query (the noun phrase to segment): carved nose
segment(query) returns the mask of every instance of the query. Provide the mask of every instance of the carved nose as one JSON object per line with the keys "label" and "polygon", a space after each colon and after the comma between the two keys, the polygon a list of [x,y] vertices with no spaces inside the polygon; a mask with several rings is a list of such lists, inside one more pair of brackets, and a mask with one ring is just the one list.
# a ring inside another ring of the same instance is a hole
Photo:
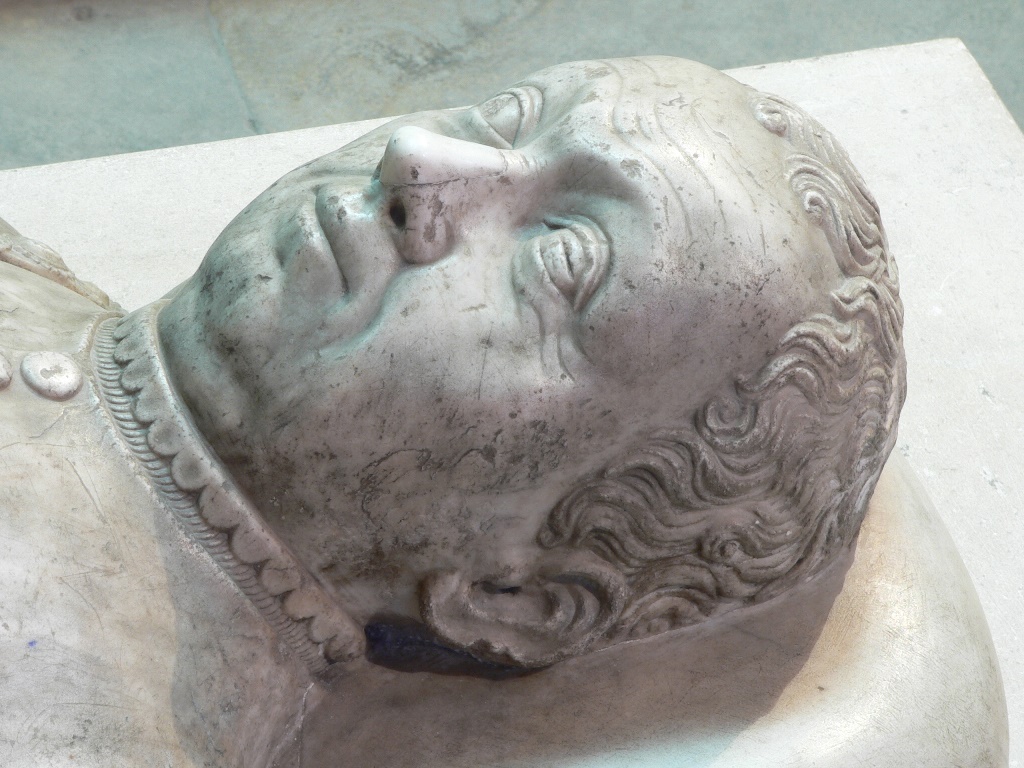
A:
{"label": "carved nose", "polygon": [[488,176],[497,176],[509,169],[510,159],[506,151],[479,144],[439,135],[418,127],[407,126],[396,129],[387,145],[381,162],[379,179],[382,184],[388,186],[420,186]]}

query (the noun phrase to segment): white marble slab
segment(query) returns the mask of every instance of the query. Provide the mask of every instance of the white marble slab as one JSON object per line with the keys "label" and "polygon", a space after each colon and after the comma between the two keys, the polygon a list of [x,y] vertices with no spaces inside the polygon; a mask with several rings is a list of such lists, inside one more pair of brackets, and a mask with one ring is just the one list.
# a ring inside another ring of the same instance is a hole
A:
{"label": "white marble slab", "polygon": [[[902,275],[910,392],[901,426],[899,447],[922,478],[958,545],[987,611],[1004,676],[1011,728],[1011,768],[1024,768],[1024,496],[1024,302],[1019,286],[1024,282],[1024,137],[960,41],[939,41],[742,69],[731,73],[742,81],[798,102],[832,129],[849,151],[880,202]],[[97,283],[128,308],[156,298],[192,272],[211,241],[237,210],[286,170],[335,147],[380,121],[366,122],[0,172],[0,215],[24,233],[54,246],[80,276]]]}

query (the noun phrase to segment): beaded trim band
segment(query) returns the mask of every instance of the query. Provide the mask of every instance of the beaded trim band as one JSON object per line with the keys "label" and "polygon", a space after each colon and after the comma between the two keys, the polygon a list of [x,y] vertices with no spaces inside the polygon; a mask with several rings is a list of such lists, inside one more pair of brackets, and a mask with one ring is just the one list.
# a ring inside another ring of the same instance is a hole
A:
{"label": "beaded trim band", "polygon": [[106,407],[129,448],[191,539],[202,545],[316,677],[329,678],[345,662],[363,653],[363,632],[273,532],[223,468],[176,397],[165,374],[156,332],[156,317],[163,303],[159,302],[122,318],[109,318],[98,325],[92,352],[93,363]]}

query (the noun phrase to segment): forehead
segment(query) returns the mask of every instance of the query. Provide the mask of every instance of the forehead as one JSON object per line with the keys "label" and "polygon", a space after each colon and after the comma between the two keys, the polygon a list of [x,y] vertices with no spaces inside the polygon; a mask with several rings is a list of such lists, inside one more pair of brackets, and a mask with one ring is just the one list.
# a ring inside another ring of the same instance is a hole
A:
{"label": "forehead", "polygon": [[571,62],[542,70],[527,77],[522,83],[536,87],[544,97],[544,111],[560,115],[573,114],[601,118],[608,133],[626,137],[645,136],[657,142],[669,130],[687,133],[701,127],[702,119],[713,125],[734,122],[750,124],[753,118],[748,107],[751,90],[718,71],[694,62],[668,57],[638,57],[632,58]]}
{"label": "forehead", "polygon": [[755,92],[718,71],[694,62],[668,57],[639,57],[562,64],[533,74],[522,82],[540,92],[544,104],[539,127],[540,142],[577,148],[585,146],[591,159],[615,169],[623,188],[631,187],[649,199],[654,192],[662,203],[661,215],[677,227],[698,210],[723,211],[722,201],[736,200],[745,208],[768,196],[790,209],[793,203],[783,172],[786,150],[781,140],[756,122],[752,106]]}
{"label": "forehead", "polygon": [[523,82],[533,84],[544,90],[583,90],[588,94],[593,91],[603,98],[613,97],[613,101],[644,101],[671,91],[697,93],[741,94],[747,91],[746,87],[718,71],[696,62],[668,57],[653,56],[568,62],[543,69],[528,76]]}
{"label": "forehead", "polygon": [[[738,229],[759,229],[771,220],[782,229],[804,229],[806,225],[784,172],[789,149],[784,142],[757,122],[752,104],[758,93],[705,65],[669,57],[639,57],[562,64],[536,73],[522,81],[542,94],[543,106],[535,148],[541,154],[568,156],[584,188],[599,185],[644,208],[651,237],[659,227],[689,240],[706,228],[719,233]],[[568,189],[577,188],[571,172],[560,177]]]}

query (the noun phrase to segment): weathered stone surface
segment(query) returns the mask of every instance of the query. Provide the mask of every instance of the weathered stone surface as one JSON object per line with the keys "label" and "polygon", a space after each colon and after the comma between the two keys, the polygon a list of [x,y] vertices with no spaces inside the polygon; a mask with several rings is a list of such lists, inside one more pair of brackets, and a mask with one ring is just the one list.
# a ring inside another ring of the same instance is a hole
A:
{"label": "weathered stone surface", "polygon": [[[886,668],[886,663],[874,663],[856,655],[843,657],[843,662],[837,666],[829,664],[837,658],[834,652],[836,643],[840,644],[851,636],[851,627],[850,620],[866,617],[865,611],[856,607],[854,584],[861,583],[868,592],[860,593],[867,605],[876,608],[883,606],[893,608],[888,617],[902,628],[896,634],[902,633],[908,642],[904,645],[892,643],[894,632],[884,631],[876,635],[871,634],[886,626],[884,621],[869,621],[852,634],[864,638],[865,642],[857,649],[878,648],[883,647],[893,655],[883,657],[894,662],[894,668],[889,670],[898,679],[904,682],[911,679],[915,680],[915,689],[919,695],[915,698],[918,704],[927,701],[933,702],[944,701],[950,702],[950,708],[942,710],[958,724],[969,723],[975,724],[960,731],[953,736],[951,741],[932,740],[926,739],[924,744],[940,748],[959,743],[961,751],[957,759],[969,764],[984,764],[988,762],[994,765],[1005,764],[1005,758],[1000,752],[1001,736],[999,732],[1000,726],[998,684],[994,682],[983,682],[980,686],[991,699],[975,698],[957,693],[956,686],[965,681],[972,683],[996,680],[996,671],[986,650],[983,638],[983,623],[977,610],[964,608],[971,600],[969,584],[959,575],[956,567],[951,565],[951,561],[945,560],[946,567],[942,567],[943,563],[939,561],[948,556],[942,554],[946,549],[947,545],[941,543],[941,533],[930,519],[928,513],[922,511],[924,506],[912,498],[916,493],[912,488],[912,482],[904,477],[897,485],[908,490],[909,496],[897,494],[889,497],[894,507],[907,515],[901,520],[908,525],[910,520],[918,520],[920,535],[910,535],[908,540],[924,545],[916,561],[924,570],[916,571],[909,566],[914,559],[905,557],[889,564],[894,568],[890,573],[891,578],[879,579],[879,573],[885,571],[880,562],[874,562],[867,569],[873,578],[866,583],[860,582],[854,577],[857,572],[856,563],[850,573],[852,591],[840,593],[849,600],[853,600],[853,609],[848,602],[837,601],[836,608],[841,614],[843,610],[848,610],[848,619],[837,618],[838,622],[830,631],[828,621],[823,627],[820,642],[825,644],[819,646],[823,654],[817,658],[825,660],[825,668],[817,668],[811,661],[814,657],[813,653],[807,662],[798,664],[802,669],[838,673],[840,678],[837,686],[827,684],[823,685],[820,678],[813,682],[805,680],[789,693],[779,699],[778,708],[774,710],[775,717],[769,716],[765,719],[758,719],[763,715],[769,715],[770,702],[763,708],[745,711],[744,718],[728,720],[734,725],[745,722],[751,725],[748,734],[762,737],[757,742],[757,748],[762,749],[766,743],[771,744],[771,748],[779,750],[778,754],[784,754],[786,749],[798,744],[794,731],[802,737],[815,732],[816,727],[814,718],[818,714],[832,710],[822,706],[819,699],[814,699],[814,705],[808,719],[793,719],[789,716],[801,710],[802,702],[806,703],[821,692],[820,688],[831,691],[832,695],[829,700],[836,707],[835,711],[842,713],[841,717],[847,718],[852,710],[849,706],[843,704],[843,693],[856,689],[857,685],[866,685],[872,690],[876,690],[872,685],[870,679],[851,673],[855,670],[872,670],[884,676]],[[399,219],[404,222],[410,220],[410,211],[415,221],[415,207],[419,191],[415,189],[417,180],[411,172],[414,167],[423,170],[413,161],[417,156],[417,152],[401,149],[405,144],[405,139],[409,138],[414,146],[419,146],[418,142],[421,137],[417,135],[409,136],[400,132],[390,133],[394,146],[388,145],[392,158],[397,162],[400,158],[406,169],[401,173],[389,167],[387,152],[381,167],[381,177],[394,186],[396,179],[406,179],[400,186],[414,187],[407,191],[410,196],[404,212],[406,216],[396,216],[394,207],[388,207],[387,211],[395,225],[399,226]],[[145,378],[142,370],[136,367],[127,345],[122,355],[114,354],[113,359],[126,365],[121,381],[132,392],[141,391],[134,406],[134,416],[146,424],[159,422],[159,397],[155,400],[147,396],[141,383]],[[877,56],[882,57],[873,65],[868,67],[868,71],[886,75],[883,85],[881,77],[876,84],[874,77],[863,78],[863,69],[854,67],[850,74],[849,91],[845,97],[858,93],[857,86],[866,82],[867,94],[875,93],[875,100],[867,99],[875,108],[880,104],[884,107],[886,99],[878,99],[879,94],[871,90],[872,85],[885,89],[885,94],[892,90],[892,81],[893,61],[884,59],[886,55],[892,55],[892,52],[878,52]],[[862,734],[864,739],[851,738],[848,742],[843,740],[844,733],[832,731],[835,737],[848,748],[856,749],[859,745],[869,749],[873,746],[880,747],[872,750],[869,759],[885,760],[891,758],[905,764],[906,759],[900,757],[898,749],[884,748],[885,733],[892,733],[886,730],[892,718],[886,718],[886,727],[870,728]],[[318,722],[330,728],[334,727],[329,720],[320,720],[321,716],[329,715],[332,710],[330,706],[330,691],[325,699],[321,696],[303,697],[301,706],[296,710],[297,726],[304,724],[308,728],[316,728]],[[393,462],[382,466],[381,472],[384,473],[384,479],[391,483],[401,491],[402,474],[415,479],[417,472],[422,472],[424,467],[416,465],[415,456],[412,462]],[[666,730],[664,734],[653,734],[658,743],[656,750],[645,755],[655,764],[660,760],[671,760],[677,758],[682,749],[688,748],[684,743],[668,741],[663,737],[670,732]],[[482,591],[493,595],[494,600],[499,601],[512,599],[508,595],[514,596],[518,589],[515,582],[516,572],[514,568],[499,579],[488,583],[490,589]],[[954,88],[961,86],[954,79],[935,79],[935,70],[941,62],[950,60],[949,49],[937,51],[934,59],[924,58],[928,65],[928,77],[921,82],[938,83],[943,87]],[[286,601],[286,609],[298,619],[313,615],[320,609],[316,597],[304,598],[296,601]],[[918,667],[918,661],[922,659],[943,659],[942,652],[952,653],[952,662],[939,664],[947,669],[955,667],[961,670],[963,674],[955,674],[945,677],[928,673],[928,663]],[[737,555],[738,548],[730,545],[730,541],[724,538],[720,538],[713,541],[709,540],[706,550],[709,556],[724,558],[731,558]],[[596,660],[595,664],[605,660],[618,658],[625,664],[629,664],[628,660],[614,655],[624,649],[631,650],[650,646],[642,644],[628,644],[615,647],[605,653],[594,654],[582,658]],[[333,631],[331,622],[322,622],[317,618],[310,624],[310,639],[317,643],[328,637],[329,631]],[[160,447],[160,452],[170,454],[178,443],[176,434],[161,432],[160,439],[153,438]],[[387,507],[377,510],[369,499],[370,503],[365,509],[369,516],[377,514],[382,515],[381,520],[400,525],[409,517],[399,515],[390,519],[386,517],[389,511]],[[423,251],[415,250],[411,262],[419,267],[429,269],[430,259],[434,257],[434,252],[428,249]],[[303,245],[305,241],[300,235],[295,242],[299,247],[296,251],[288,250],[289,259],[301,254],[303,258],[315,258],[316,252]],[[596,577],[589,575],[584,579],[565,581],[565,583],[589,590],[593,590],[600,580]],[[896,184],[903,185],[904,192],[908,177],[914,176],[910,172],[889,178],[884,172],[879,174],[883,187],[887,177],[894,184],[893,190],[897,189]],[[794,89],[799,91],[799,87],[808,85],[806,70],[802,74],[798,63],[793,81]],[[844,57],[830,73],[832,78],[832,92],[836,92],[835,81],[842,79],[842,61],[856,57]],[[187,674],[178,681],[188,689],[190,680],[189,675],[202,673],[202,663],[196,667],[186,670]],[[876,108],[871,116],[873,128],[877,130],[880,119],[888,114],[884,108]],[[428,177],[432,178],[438,174],[450,174],[453,168],[449,166],[428,168]],[[133,336],[129,335],[126,327],[125,336],[119,336],[120,331],[115,332],[114,337],[120,344],[131,345]],[[972,746],[987,744],[994,745],[987,755],[971,752]],[[889,540],[897,543],[900,539],[899,530],[910,530],[905,526],[901,528],[901,523],[888,530],[894,537]],[[565,275],[556,271],[551,273],[552,282],[557,288],[564,281]],[[993,122],[996,127],[994,133],[998,135],[1000,120],[1006,120],[1005,114],[997,111],[993,116]],[[630,742],[627,734],[612,736],[612,741],[620,745]],[[203,695],[213,697],[200,700],[205,702],[216,701],[220,693],[207,690]],[[572,739],[562,742],[563,754],[574,754],[571,747]],[[922,647],[919,641],[927,635],[930,652],[922,655]],[[908,666],[899,662],[898,658],[904,650],[908,655],[903,658],[916,660]],[[811,764],[816,764],[813,752],[804,751],[800,754]],[[450,765],[459,763],[450,756],[441,755],[441,764]],[[811,621],[804,626],[813,634],[816,629],[822,626],[819,622]],[[732,746],[742,756],[744,747],[741,739],[736,739]],[[780,603],[769,601],[762,606],[770,611],[779,609]],[[328,195],[323,201],[332,205],[342,202],[343,196],[339,195],[336,200]],[[900,597],[912,599],[913,605],[909,604],[901,608],[897,605]],[[300,542],[295,547],[297,551],[309,552],[308,542]],[[761,121],[764,126],[775,130],[777,122],[773,119]],[[382,147],[381,135],[369,140],[369,145]],[[874,551],[869,545],[872,540],[869,536],[865,541],[865,557]],[[658,642],[658,637],[682,639],[683,635],[666,634],[659,636],[650,642]],[[315,737],[311,743],[329,733],[325,731],[310,731]],[[300,434],[309,439],[316,439],[316,431],[304,431]],[[721,629],[726,625],[721,622],[715,623],[708,624],[709,630]],[[882,685],[877,690],[896,690],[901,687],[897,685]],[[950,610],[942,609],[943,600],[951,600],[954,607]],[[876,587],[882,590],[873,600],[868,591]],[[371,742],[364,741],[361,745],[350,744],[346,746],[354,751]],[[465,199],[475,203],[489,197],[470,196]],[[370,672],[371,676],[384,674],[384,679],[388,679],[388,673],[383,673],[379,668]],[[870,717],[856,720],[857,724],[870,726]],[[885,708],[871,707],[866,715],[885,711]],[[908,549],[897,544],[892,551],[897,554],[904,552]],[[462,588],[456,579],[450,583],[455,593]],[[926,572],[935,574],[916,581],[915,573],[922,574]],[[485,174],[467,177],[469,181],[489,178]],[[908,737],[900,745],[913,748],[913,740]],[[230,515],[219,512],[216,519],[236,519]],[[432,620],[435,626],[443,631],[447,631],[443,623]],[[829,743],[819,740],[813,743],[819,747],[828,747]],[[548,257],[544,256],[542,260],[550,271],[552,267]],[[216,744],[215,734],[208,732],[212,741],[207,743],[207,748],[212,744]],[[369,491],[371,496],[375,489],[372,482],[363,491]],[[957,616],[955,621],[941,620],[941,616]],[[708,712],[714,712],[716,716],[724,714],[724,710],[716,710],[712,707]],[[1003,134],[1008,141],[1013,141],[1013,133],[1007,132]],[[243,690],[241,697],[242,701],[254,689],[249,688],[247,693]],[[908,217],[907,226],[914,227],[914,217]],[[582,722],[568,717],[562,722],[577,723]],[[247,542],[242,550],[249,552],[254,551]],[[488,167],[487,163],[477,163],[477,170]],[[722,745],[718,744],[714,749],[715,754],[722,752]],[[417,419],[427,413],[427,409],[421,409],[417,415]],[[916,584],[922,591],[917,591],[913,588],[908,588],[907,584]],[[364,437],[373,433],[363,429],[359,434]],[[452,490],[461,491],[461,485],[451,484]],[[543,672],[527,680],[541,679],[545,673]],[[774,622],[779,626],[779,619],[777,614],[774,619],[769,619],[769,623]],[[337,691],[343,691],[344,681],[339,681]],[[296,700],[294,696],[296,689],[290,688],[293,705]],[[491,650],[483,649],[485,655],[493,655],[493,645]],[[827,757],[834,762],[835,752],[831,751]],[[966,646],[962,641],[955,640],[954,635],[966,639]],[[877,146],[877,142],[867,146],[868,152]],[[495,114],[501,114],[500,105],[495,105]],[[465,175],[466,168],[457,165],[461,174]],[[983,168],[985,157],[983,152],[979,159]],[[928,593],[931,597],[918,601],[916,597],[922,597]],[[824,593],[826,602],[831,599],[826,589]],[[926,626],[933,627],[935,631],[924,632]],[[665,628],[659,625],[653,627],[655,632]],[[898,117],[894,120],[896,127],[902,123]],[[886,519],[884,515],[876,515],[875,520]],[[592,749],[592,743],[585,739],[579,743],[589,744]],[[445,712],[444,708],[436,708],[435,713]],[[893,163],[899,155],[886,159]],[[195,729],[183,727],[183,731],[193,732]],[[674,727],[669,729],[673,733],[678,733],[679,729]],[[712,725],[708,733],[715,732],[716,726]],[[974,85],[983,84],[983,81],[973,80]],[[902,218],[900,210],[897,209],[896,218]],[[758,77],[758,72],[748,73],[752,77]],[[456,633],[452,636],[457,641],[461,635]],[[843,103],[835,103],[835,107],[847,106]],[[303,174],[299,174],[293,180],[301,180]],[[171,478],[175,477],[175,470],[171,467]],[[903,201],[915,199],[904,195]],[[888,553],[889,549],[882,545],[881,550]],[[600,703],[600,697],[589,700]],[[928,617],[937,620],[928,624]],[[946,751],[940,753],[948,757],[950,752]],[[356,211],[345,208],[347,214]],[[24,228],[24,224],[16,221],[20,228]],[[190,471],[187,475],[191,478],[195,473]],[[187,641],[194,644],[194,636]],[[952,524],[958,524],[959,520],[953,519]],[[305,737],[300,739],[300,744],[305,743]],[[928,146],[928,141],[922,140],[923,145]],[[947,231],[947,240],[953,240]],[[922,712],[928,711],[928,707],[922,707]],[[914,733],[925,733],[920,730],[913,730]],[[923,98],[920,94],[907,94]],[[433,467],[430,471],[437,471],[439,467]],[[704,758],[708,759],[711,755],[705,753]],[[567,247],[563,245],[562,250],[568,252]],[[198,626],[193,620],[193,630]],[[964,652],[972,647],[974,652]],[[970,76],[964,79],[970,84]],[[479,631],[471,627],[469,632]],[[569,666],[576,662],[564,662]],[[556,665],[552,671],[562,668]],[[593,679],[594,675],[587,675],[588,679]],[[769,737],[774,733],[775,737],[774,741]],[[942,579],[951,579],[949,584]],[[872,741],[879,737],[883,741]],[[272,205],[267,211],[275,210]],[[795,723],[793,729],[787,726]],[[540,254],[547,253],[542,248]],[[331,287],[324,282],[323,287]],[[447,582],[437,582],[444,586]],[[355,616],[359,618],[359,608]],[[352,677],[351,682],[355,683],[356,679]],[[267,277],[273,278],[269,271]],[[273,387],[267,390],[273,393]],[[268,584],[274,586],[271,579]],[[472,738],[472,732],[466,732]],[[474,510],[467,510],[471,515]],[[129,430],[126,435],[134,433]],[[797,662],[800,654],[797,651]],[[191,479],[188,487],[192,487]],[[209,428],[208,420],[205,427]],[[306,236],[307,241],[312,236]],[[410,305],[407,309],[413,311]],[[922,586],[927,584],[927,590]],[[357,666],[352,671],[358,671]],[[967,704],[967,710],[962,708]],[[981,413],[982,419],[986,415]],[[343,648],[338,651],[344,653]],[[203,622],[200,616],[199,623]],[[908,103],[905,99],[903,105]],[[990,138],[987,134],[986,141]],[[915,159],[920,162],[920,157]],[[872,530],[870,525],[867,530]],[[236,583],[240,583],[236,577]],[[903,216],[907,215],[904,210]],[[236,695],[235,701],[239,700]]]}
{"label": "weathered stone surface", "polygon": [[[796,590],[777,605],[786,621],[769,605],[692,631],[683,645],[666,635],[562,663],[542,673],[502,682],[371,669],[355,671],[353,679],[339,682],[309,714],[303,740],[288,745],[278,767],[329,768],[331,755],[346,754],[356,763],[378,763],[395,768],[470,768],[511,765],[535,768],[679,768],[886,766],[1006,766],[1004,747],[1002,689],[989,651],[979,652],[976,633],[986,631],[980,611],[964,615],[956,606],[974,602],[973,591],[949,537],[906,461],[897,454],[883,472],[850,569],[835,571],[823,583]],[[355,702],[345,692],[360,684],[374,693]],[[873,681],[869,691],[858,689],[857,678]],[[935,728],[935,713],[947,719],[948,727]]]}

